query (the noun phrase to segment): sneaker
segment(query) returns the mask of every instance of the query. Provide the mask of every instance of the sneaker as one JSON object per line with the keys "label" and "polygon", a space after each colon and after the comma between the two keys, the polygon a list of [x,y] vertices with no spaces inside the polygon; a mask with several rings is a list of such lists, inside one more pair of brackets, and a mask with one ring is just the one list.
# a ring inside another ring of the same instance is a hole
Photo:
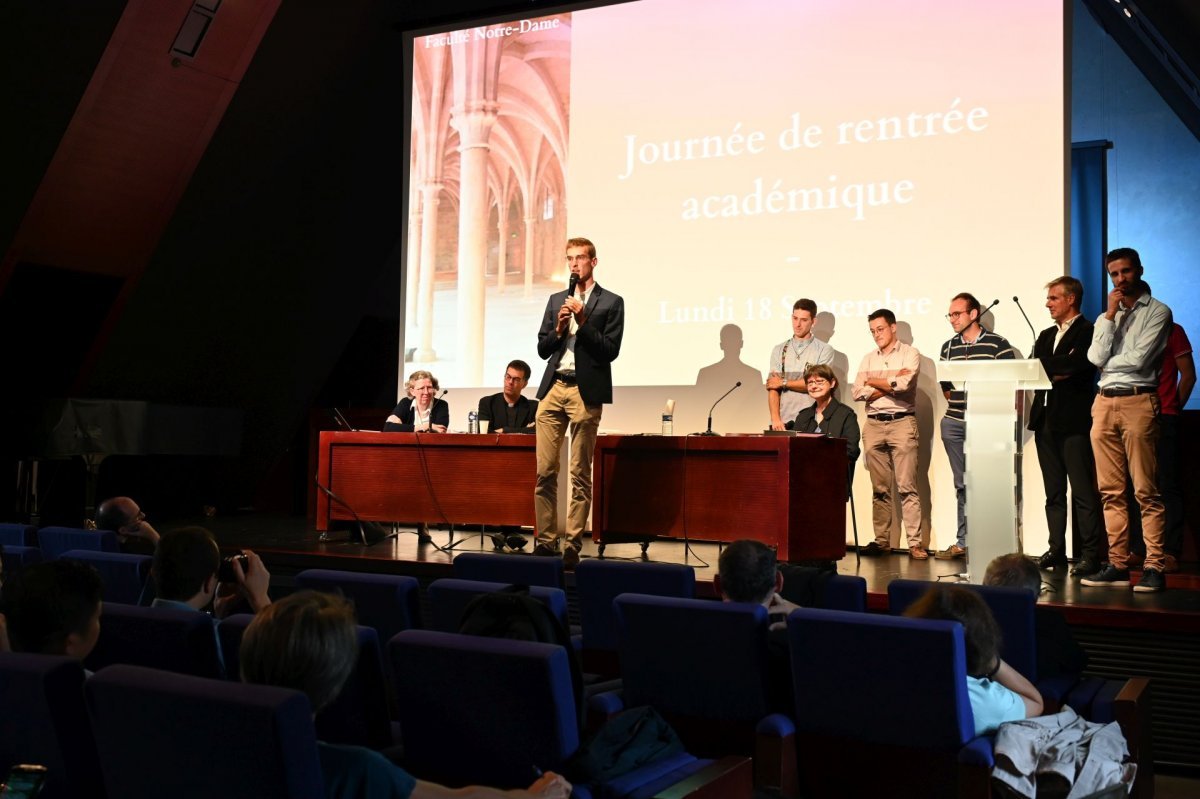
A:
{"label": "sneaker", "polygon": [[1094,575],[1101,571],[1101,567],[1099,563],[1093,560],[1085,559],[1077,562],[1070,572],[1071,576],[1080,578],[1087,577]]}
{"label": "sneaker", "polygon": [[1137,584],[1133,586],[1133,591],[1141,593],[1160,592],[1166,589],[1166,581],[1164,575],[1159,570],[1152,568],[1144,568],[1141,578]]}
{"label": "sneaker", "polygon": [[910,547],[909,552],[911,558],[915,560],[927,560],[929,556],[928,552],[920,545]]}
{"label": "sneaker", "polygon": [[890,548],[882,546],[877,542],[873,541],[864,547],[860,547],[859,551],[860,555],[868,557],[874,557],[881,556],[885,554],[890,554]]}
{"label": "sneaker", "polygon": [[1043,570],[1060,569],[1066,567],[1067,563],[1067,558],[1061,553],[1057,553],[1052,550],[1050,550],[1037,559],[1038,568]]}
{"label": "sneaker", "polygon": [[966,549],[956,544],[935,553],[935,558],[941,560],[950,560],[962,558],[966,557]]}
{"label": "sneaker", "polygon": [[580,561],[580,553],[578,548],[569,545],[564,548],[562,557],[564,570],[573,571]]}
{"label": "sneaker", "polygon": [[1097,587],[1116,586],[1129,586],[1129,569],[1117,569],[1111,564],[1107,564],[1097,573],[1081,579],[1081,585]]}

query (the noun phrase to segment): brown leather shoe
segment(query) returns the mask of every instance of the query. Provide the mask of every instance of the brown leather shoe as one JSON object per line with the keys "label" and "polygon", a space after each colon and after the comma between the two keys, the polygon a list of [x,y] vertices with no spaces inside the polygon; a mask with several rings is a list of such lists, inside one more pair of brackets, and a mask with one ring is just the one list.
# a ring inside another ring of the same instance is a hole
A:
{"label": "brown leather shoe", "polygon": [[929,557],[928,553],[922,546],[911,546],[909,552],[911,558],[915,560],[927,560]]}
{"label": "brown leather shoe", "polygon": [[[966,554],[966,549],[955,544],[950,546],[943,550],[936,552],[935,557],[940,560],[950,560],[964,558]],[[1061,563],[1062,567],[1066,565],[1066,560],[1064,556]]]}

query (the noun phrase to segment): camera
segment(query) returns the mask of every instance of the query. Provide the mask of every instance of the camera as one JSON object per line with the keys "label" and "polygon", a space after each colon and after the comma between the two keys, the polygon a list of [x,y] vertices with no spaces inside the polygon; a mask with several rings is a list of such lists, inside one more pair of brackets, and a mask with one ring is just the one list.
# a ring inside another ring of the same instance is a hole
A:
{"label": "camera", "polygon": [[218,581],[221,583],[237,583],[237,578],[233,566],[235,560],[239,561],[244,574],[248,567],[248,558],[243,552],[238,552],[237,554],[225,557],[222,559],[218,568]]}

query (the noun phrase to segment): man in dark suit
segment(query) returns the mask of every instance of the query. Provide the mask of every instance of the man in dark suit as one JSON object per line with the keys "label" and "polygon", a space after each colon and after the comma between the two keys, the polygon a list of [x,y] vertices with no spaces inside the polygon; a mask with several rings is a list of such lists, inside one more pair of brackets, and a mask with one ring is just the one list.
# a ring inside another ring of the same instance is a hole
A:
{"label": "man in dark suit", "polygon": [[504,387],[502,392],[482,397],[478,406],[478,417],[480,424],[480,432],[512,432],[533,426],[538,404],[537,400],[529,400],[520,394],[528,383],[531,372],[530,366],[522,360],[513,360],[507,366],[504,381]]}
{"label": "man in dark suit", "polygon": [[1093,324],[1079,313],[1084,288],[1076,278],[1065,276],[1049,282],[1046,305],[1055,325],[1041,332],[1035,344],[1034,357],[1040,360],[1053,383],[1052,389],[1036,391],[1028,427],[1033,431],[1045,488],[1047,521],[1049,530],[1049,549],[1037,562],[1042,569],[1066,569],[1067,484],[1069,479],[1072,498],[1072,511],[1082,550],[1071,575],[1085,577],[1099,572],[1104,531],[1090,438],[1091,408],[1095,393],[1096,368],[1086,357],[1093,335]]}
{"label": "man in dark suit", "polygon": [[[583,237],[568,240],[565,257],[577,291],[561,291],[550,295],[538,335],[538,354],[549,361],[536,396],[540,402],[536,417],[537,479],[533,496],[538,543],[534,554],[557,555],[560,546],[565,567],[572,568],[578,563],[583,533],[590,511],[592,492],[592,460],[603,404],[612,402],[611,362],[619,356],[623,333],[624,307],[622,298],[594,283],[593,271],[598,261],[594,244]],[[571,436],[569,467],[570,492],[565,530],[557,520],[557,484],[561,445],[569,427]]]}

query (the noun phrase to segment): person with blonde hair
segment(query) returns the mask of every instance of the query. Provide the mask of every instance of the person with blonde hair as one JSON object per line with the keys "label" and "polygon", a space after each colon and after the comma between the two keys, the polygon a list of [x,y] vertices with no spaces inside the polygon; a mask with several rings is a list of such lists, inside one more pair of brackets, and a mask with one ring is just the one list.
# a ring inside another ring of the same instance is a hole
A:
{"label": "person with blonde hair", "polygon": [[405,383],[406,397],[402,398],[386,421],[384,430],[390,432],[447,432],[450,416],[448,402],[435,396],[440,387],[437,379],[431,372],[424,370],[413,371]]}
{"label": "person with blonde hair", "polygon": [[[314,715],[335,700],[356,666],[358,655],[356,623],[353,607],[343,596],[312,591],[299,591],[271,605],[258,614],[245,631],[240,650],[241,678],[246,683],[292,688],[308,696]],[[326,795],[331,799],[369,798],[374,799],[439,799],[443,797],[516,798],[567,799],[572,787],[562,777],[547,771],[526,790],[506,791],[480,785],[454,789],[416,779],[377,752],[364,747],[317,742]]]}

